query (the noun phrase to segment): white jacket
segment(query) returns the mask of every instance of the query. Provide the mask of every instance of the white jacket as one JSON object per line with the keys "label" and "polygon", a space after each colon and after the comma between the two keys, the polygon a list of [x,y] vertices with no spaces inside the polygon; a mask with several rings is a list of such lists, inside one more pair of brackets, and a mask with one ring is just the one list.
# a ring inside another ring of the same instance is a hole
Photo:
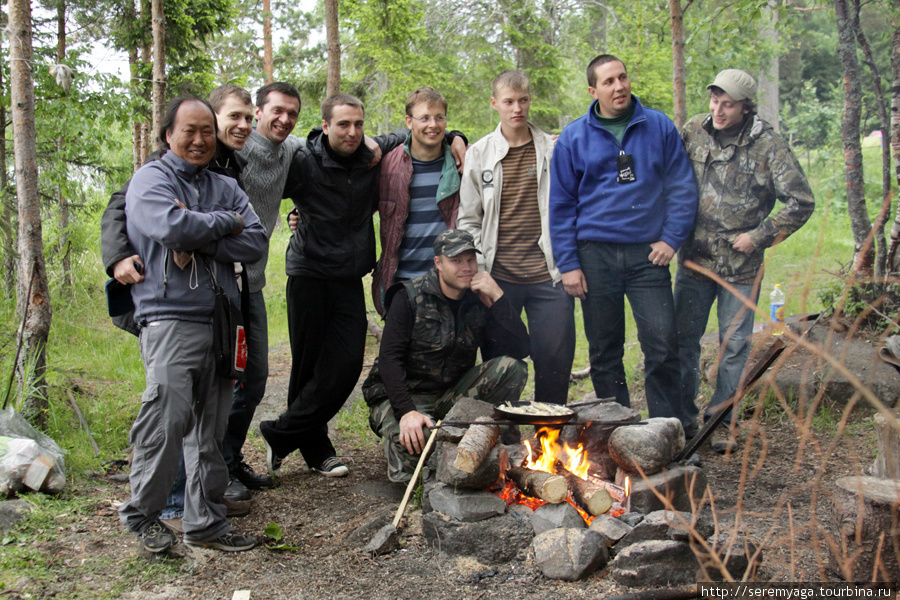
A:
{"label": "white jacket", "polygon": [[[473,235],[476,246],[483,252],[477,258],[487,271],[491,271],[497,248],[502,182],[502,160],[508,152],[509,146],[498,125],[497,129],[469,147],[467,151],[460,191],[460,202],[457,226]],[[548,213],[550,182],[550,164],[554,143],[551,136],[529,124],[536,151],[538,194],[538,201],[541,218],[541,235],[538,243],[545,256],[549,272],[555,285],[562,279],[555,263],[552,251],[548,223]]]}

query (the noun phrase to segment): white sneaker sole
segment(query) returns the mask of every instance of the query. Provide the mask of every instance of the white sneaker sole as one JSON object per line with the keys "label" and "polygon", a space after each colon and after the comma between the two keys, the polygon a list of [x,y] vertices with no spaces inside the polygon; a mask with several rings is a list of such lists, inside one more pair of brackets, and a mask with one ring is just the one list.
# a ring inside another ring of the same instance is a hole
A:
{"label": "white sneaker sole", "polygon": [[347,466],[342,466],[328,471],[313,469],[322,475],[328,477],[343,477],[349,475],[349,470]]}

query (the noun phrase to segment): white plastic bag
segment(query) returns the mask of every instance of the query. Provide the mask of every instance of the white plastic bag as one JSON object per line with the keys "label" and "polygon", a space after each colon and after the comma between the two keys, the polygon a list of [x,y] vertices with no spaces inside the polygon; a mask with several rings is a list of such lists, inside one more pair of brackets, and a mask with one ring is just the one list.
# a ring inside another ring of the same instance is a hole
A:
{"label": "white plastic bag", "polygon": [[66,483],[63,452],[54,440],[32,428],[13,408],[0,411],[0,497],[28,489],[54,494],[61,492]]}

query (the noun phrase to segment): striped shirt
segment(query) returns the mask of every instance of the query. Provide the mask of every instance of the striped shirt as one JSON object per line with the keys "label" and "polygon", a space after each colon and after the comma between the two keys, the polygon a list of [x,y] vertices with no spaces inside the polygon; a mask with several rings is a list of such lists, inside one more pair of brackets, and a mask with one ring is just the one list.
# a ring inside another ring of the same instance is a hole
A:
{"label": "striped shirt", "polygon": [[544,254],[538,244],[542,231],[538,197],[537,168],[535,146],[533,140],[527,144],[510,149],[501,162],[503,179],[501,193],[497,249],[490,274],[496,279],[512,283],[529,284],[545,282],[551,279]]}
{"label": "striped shirt", "polygon": [[423,162],[412,158],[413,171],[409,189],[410,195],[410,206],[402,240],[398,250],[399,261],[395,279],[408,279],[420,276],[434,266],[434,259],[433,243],[438,234],[448,229],[437,205],[437,192],[445,160],[442,156],[434,161]]}

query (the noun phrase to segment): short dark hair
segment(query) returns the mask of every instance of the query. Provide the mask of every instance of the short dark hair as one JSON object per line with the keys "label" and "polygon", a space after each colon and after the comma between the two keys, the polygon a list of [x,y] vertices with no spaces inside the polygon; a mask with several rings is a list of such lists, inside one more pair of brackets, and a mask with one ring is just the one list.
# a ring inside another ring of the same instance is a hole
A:
{"label": "short dark hair", "polygon": [[624,62],[616,56],[611,54],[602,54],[595,57],[589,64],[586,71],[588,83],[590,87],[595,87],[596,83],[596,68],[607,63],[616,61],[621,62],[627,73],[627,68]]}
{"label": "short dark hair", "polygon": [[330,122],[333,116],[334,108],[340,105],[346,105],[358,108],[365,114],[364,105],[360,99],[351,95],[342,93],[338,93],[330,96],[323,101],[321,108],[322,120],[326,122]]}
{"label": "short dark hair", "polygon": [[412,116],[412,110],[415,105],[422,102],[429,104],[437,104],[442,106],[446,113],[448,106],[447,101],[443,95],[433,87],[429,86],[425,86],[417,89],[411,94],[407,98],[405,107],[406,115]]}
{"label": "short dark hair", "polygon": [[298,111],[302,104],[299,92],[295,86],[285,82],[274,82],[263,86],[257,91],[256,100],[256,106],[261,109],[268,101],[268,97],[271,92],[277,92],[297,99],[298,103]]}
{"label": "short dark hair", "polygon": [[530,81],[528,77],[524,72],[516,70],[506,70],[495,77],[491,84],[492,90],[492,96],[496,97],[501,87],[506,87],[516,91],[524,91],[530,95]]}
{"label": "short dark hair", "polygon": [[182,105],[189,102],[197,102],[207,107],[212,115],[214,130],[218,131],[215,112],[209,102],[201,98],[194,96],[179,96],[172,99],[168,104],[158,133],[159,137],[159,148],[167,151],[170,147],[166,139],[166,133],[172,133],[174,129],[177,113]]}
{"label": "short dark hair", "polygon": [[242,87],[234,84],[225,84],[216,88],[210,93],[209,102],[215,113],[218,112],[229,96],[234,96],[244,104],[248,105],[252,105],[252,101],[250,93]]}
{"label": "short dark hair", "polygon": [[[749,113],[753,114],[757,113],[757,106],[756,101],[750,98],[746,98],[740,101],[743,103],[743,108],[747,109]],[[709,86],[709,97],[717,97],[726,92],[721,88],[717,86]]]}

